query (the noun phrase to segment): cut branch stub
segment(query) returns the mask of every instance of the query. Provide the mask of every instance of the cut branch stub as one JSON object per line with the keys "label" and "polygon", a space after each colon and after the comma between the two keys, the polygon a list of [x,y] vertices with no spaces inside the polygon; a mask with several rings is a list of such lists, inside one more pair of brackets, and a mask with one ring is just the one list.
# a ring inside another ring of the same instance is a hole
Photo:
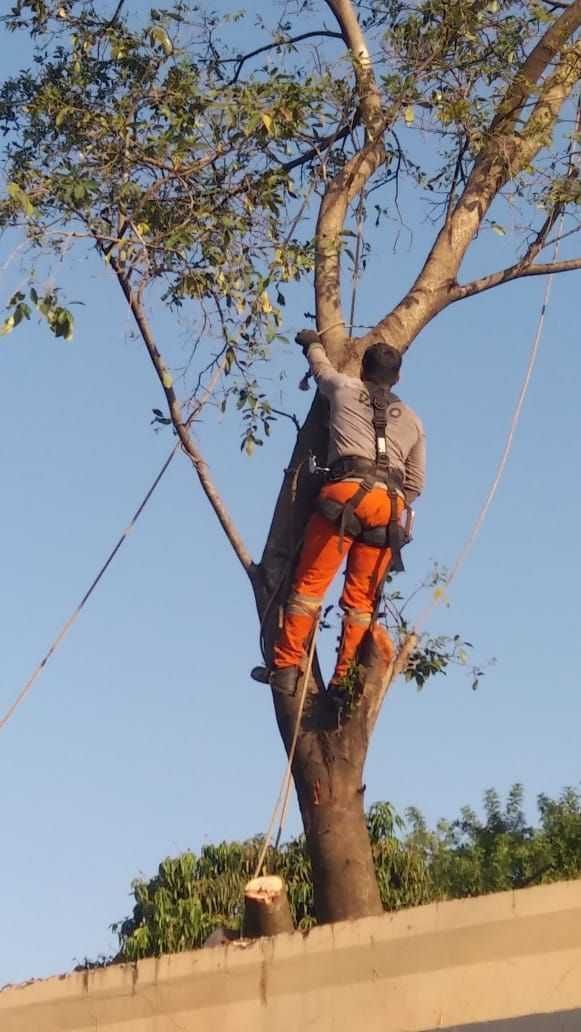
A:
{"label": "cut branch stub", "polygon": [[245,887],[244,904],[243,937],[248,938],[257,938],[276,935],[286,932],[295,931],[290,909],[285,884],[279,876],[262,876],[251,880]]}

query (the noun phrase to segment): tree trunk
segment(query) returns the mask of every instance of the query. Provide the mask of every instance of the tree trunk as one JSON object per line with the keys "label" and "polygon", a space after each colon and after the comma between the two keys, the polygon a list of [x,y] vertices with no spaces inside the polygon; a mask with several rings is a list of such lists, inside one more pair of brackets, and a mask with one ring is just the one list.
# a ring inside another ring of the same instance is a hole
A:
{"label": "tree trunk", "polygon": [[[292,768],[312,869],[316,917],[320,923],[340,921],[381,913],[382,909],[365,816],[362,774],[368,747],[368,711],[365,697],[360,698],[352,714],[339,721],[335,710],[326,699],[320,674],[316,673],[310,681]],[[288,756],[298,714],[298,699],[272,693],[278,726]]]}
{"label": "tree trunk", "polygon": [[[364,810],[363,770],[367,754],[373,707],[366,695],[366,683],[352,713],[338,721],[336,712],[326,699],[319,669],[315,663],[293,763],[293,774],[312,866],[316,916],[321,923],[352,919],[382,912]],[[278,607],[285,604],[304,528],[320,485],[307,471],[306,462],[310,450],[323,459],[327,449],[326,406],[318,395],[301,430],[288,465],[254,587],[266,662],[271,662],[272,649],[278,630]],[[277,721],[288,756],[298,715],[298,699],[272,693]],[[377,693],[377,678],[375,670],[369,686],[374,697]]]}
{"label": "tree trunk", "polygon": [[[367,744],[354,741],[353,731],[360,721],[355,714],[340,730],[320,732],[316,735],[316,748],[306,743],[294,765],[295,783],[312,867],[316,914],[320,923],[352,919],[381,913],[382,909],[364,811],[364,786],[362,782],[362,768],[366,758]],[[309,753],[308,758],[303,755],[307,748]]]}

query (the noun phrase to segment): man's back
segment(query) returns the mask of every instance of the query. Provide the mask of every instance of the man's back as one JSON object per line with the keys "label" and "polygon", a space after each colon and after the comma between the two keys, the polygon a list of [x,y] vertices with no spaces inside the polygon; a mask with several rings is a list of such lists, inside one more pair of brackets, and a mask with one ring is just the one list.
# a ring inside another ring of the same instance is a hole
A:
{"label": "man's back", "polygon": [[[312,344],[308,351],[308,360],[321,394],[328,400],[330,408],[328,461],[331,466],[338,459],[353,454],[373,462],[376,458],[376,442],[370,396],[365,384],[361,379],[337,372],[328,359],[321,344]],[[426,454],[424,429],[420,420],[413,410],[392,393],[388,391],[387,453],[389,468],[402,475],[407,500],[412,502],[424,487]]]}

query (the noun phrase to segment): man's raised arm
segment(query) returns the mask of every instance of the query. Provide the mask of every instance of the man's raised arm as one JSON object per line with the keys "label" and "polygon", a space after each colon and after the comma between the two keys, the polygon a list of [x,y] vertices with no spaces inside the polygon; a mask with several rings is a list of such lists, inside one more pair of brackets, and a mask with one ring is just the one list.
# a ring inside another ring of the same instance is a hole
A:
{"label": "man's raised arm", "polygon": [[296,335],[295,340],[302,348],[318,387],[323,396],[328,396],[339,384],[341,380],[341,374],[337,372],[327,356],[324,348],[320,341],[319,336],[314,330],[302,330]]}

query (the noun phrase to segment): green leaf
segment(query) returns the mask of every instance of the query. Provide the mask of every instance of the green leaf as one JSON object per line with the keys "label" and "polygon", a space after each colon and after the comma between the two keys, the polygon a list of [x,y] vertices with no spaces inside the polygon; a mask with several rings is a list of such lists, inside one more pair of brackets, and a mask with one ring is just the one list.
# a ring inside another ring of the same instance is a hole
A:
{"label": "green leaf", "polygon": [[173,45],[166,31],[160,26],[155,26],[150,31],[150,36],[153,42],[160,46],[163,50],[166,56],[170,56],[174,50]]}
{"label": "green leaf", "polygon": [[411,104],[405,108],[404,113],[404,119],[407,125],[413,124],[415,120],[415,115],[414,108]]}
{"label": "green leaf", "polygon": [[8,335],[15,327],[16,323],[14,315],[10,315],[4,322],[0,327],[0,336]]}
{"label": "green leaf", "polygon": [[16,307],[13,314],[14,316],[14,324],[19,325],[23,318],[30,319],[31,312],[30,308],[27,304],[20,302]]}
{"label": "green leaf", "polygon": [[34,216],[36,210],[30,199],[23,189],[16,182],[9,182],[7,185],[7,191],[12,200],[30,217]]}
{"label": "green leaf", "polygon": [[272,135],[273,117],[269,112],[263,111],[265,112],[261,112],[261,119],[269,135]]}
{"label": "green leaf", "polygon": [[70,342],[73,338],[73,334],[74,322],[72,314],[66,309],[62,308],[53,309],[52,320],[49,315],[49,322],[53,331],[58,338],[62,337],[66,342]]}

